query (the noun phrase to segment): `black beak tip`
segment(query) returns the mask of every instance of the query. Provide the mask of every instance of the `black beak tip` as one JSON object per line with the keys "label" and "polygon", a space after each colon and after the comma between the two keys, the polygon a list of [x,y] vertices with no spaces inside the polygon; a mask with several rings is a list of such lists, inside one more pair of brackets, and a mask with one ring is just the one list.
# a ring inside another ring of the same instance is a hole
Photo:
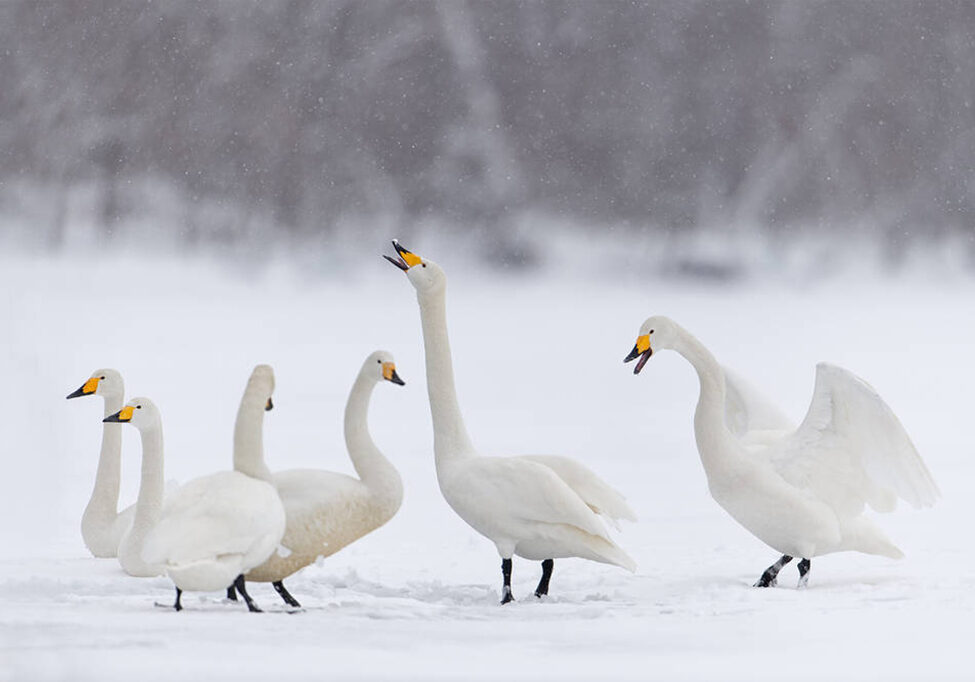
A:
{"label": "black beak tip", "polygon": [[88,395],[83,392],[83,387],[81,387],[66,396],[66,399],[71,399]]}
{"label": "black beak tip", "polygon": [[390,379],[391,382],[398,385],[403,386],[405,385],[405,381],[403,381],[399,375],[394,371]]}
{"label": "black beak tip", "polygon": [[409,268],[407,264],[401,259],[392,257],[384,254],[383,257],[391,263],[403,271],[407,271]]}
{"label": "black beak tip", "polygon": [[641,354],[639,360],[634,368],[634,375],[639,374],[647,363],[650,358],[653,354],[653,350],[649,347],[646,351]]}
{"label": "black beak tip", "polygon": [[270,411],[274,408],[274,404],[270,397],[266,402],[265,411]]}
{"label": "black beak tip", "polygon": [[117,413],[107,417],[103,419],[103,423],[120,423],[119,415]]}
{"label": "black beak tip", "polygon": [[636,345],[635,345],[629,353],[623,360],[624,364],[630,362],[637,358],[640,354]]}

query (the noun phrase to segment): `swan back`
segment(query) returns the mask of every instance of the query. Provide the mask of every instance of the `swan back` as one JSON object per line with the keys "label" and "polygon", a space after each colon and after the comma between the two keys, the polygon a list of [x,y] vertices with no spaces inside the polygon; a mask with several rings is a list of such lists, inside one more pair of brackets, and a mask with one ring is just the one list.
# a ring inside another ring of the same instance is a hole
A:
{"label": "swan back", "polygon": [[[240,572],[244,572],[266,560],[278,546],[285,529],[285,512],[273,485],[231,470],[199,478],[184,485],[166,502],[160,519],[147,536],[141,556],[147,563],[164,565],[168,570],[215,560],[227,555],[240,556]],[[195,589],[189,585],[183,589]]]}
{"label": "swan back", "polygon": [[739,375],[726,367],[723,367],[726,391],[725,398],[726,422],[731,433],[740,438],[750,432],[758,431],[773,432],[792,432],[796,425],[751,384]]}

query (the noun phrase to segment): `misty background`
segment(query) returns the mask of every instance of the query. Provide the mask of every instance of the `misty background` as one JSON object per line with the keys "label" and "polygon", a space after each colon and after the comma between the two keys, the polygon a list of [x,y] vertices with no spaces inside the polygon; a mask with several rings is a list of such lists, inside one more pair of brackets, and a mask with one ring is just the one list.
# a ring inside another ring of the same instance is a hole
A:
{"label": "misty background", "polygon": [[855,265],[866,259],[897,268],[919,252],[975,272],[975,4],[968,2],[484,2],[278,1],[145,2],[8,0],[0,4],[0,246],[7,251],[83,253],[102,248],[156,252],[212,252],[261,260],[282,254],[310,264],[337,249],[376,251],[393,235],[410,245],[437,243],[511,267],[549,263],[578,250],[608,249],[623,266],[726,278],[759,266],[819,268],[836,257]]}

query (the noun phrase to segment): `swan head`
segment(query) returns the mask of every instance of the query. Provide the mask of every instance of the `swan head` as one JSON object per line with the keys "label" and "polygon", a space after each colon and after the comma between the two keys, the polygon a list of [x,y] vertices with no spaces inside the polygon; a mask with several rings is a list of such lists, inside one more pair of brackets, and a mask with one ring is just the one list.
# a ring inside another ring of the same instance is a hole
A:
{"label": "swan head", "polygon": [[631,351],[624,359],[624,364],[638,358],[639,359],[634,369],[634,374],[638,374],[655,351],[673,348],[677,335],[677,326],[672,320],[663,316],[654,316],[646,320],[640,328],[636,343]]}
{"label": "swan head", "polygon": [[105,418],[102,422],[113,423],[129,423],[141,430],[149,426],[159,425],[161,419],[160,412],[153,402],[147,398],[139,397],[131,400],[118,412]]}
{"label": "swan head", "polygon": [[90,378],[78,389],[66,396],[67,399],[96,395],[107,397],[124,397],[124,383],[121,375],[116,369],[98,369],[91,374]]}
{"label": "swan head", "polygon": [[363,365],[361,372],[365,376],[374,378],[376,382],[384,380],[399,385],[405,385],[405,382],[401,379],[397,373],[395,363],[392,354],[386,351],[379,350],[374,352],[367,357]]}
{"label": "swan head", "polygon": [[410,282],[419,293],[429,293],[443,290],[446,284],[446,276],[443,270],[434,262],[420,257],[406,249],[395,238],[392,243],[397,253],[397,257],[383,256],[390,262],[405,272]]}
{"label": "swan head", "polygon": [[262,364],[255,366],[250,376],[245,392],[249,395],[253,395],[257,396],[265,401],[265,411],[270,411],[274,406],[272,399],[272,395],[275,387],[275,379],[273,369],[270,365]]}

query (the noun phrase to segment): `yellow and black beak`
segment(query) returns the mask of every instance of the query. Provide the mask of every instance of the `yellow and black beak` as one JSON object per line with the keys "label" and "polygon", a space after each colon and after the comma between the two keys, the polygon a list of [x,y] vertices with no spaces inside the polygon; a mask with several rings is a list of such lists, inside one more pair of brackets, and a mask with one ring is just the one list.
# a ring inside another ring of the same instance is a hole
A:
{"label": "yellow and black beak", "polygon": [[271,397],[269,397],[266,402],[265,409],[265,411],[269,411],[273,409],[274,405]]}
{"label": "yellow and black beak", "polygon": [[134,410],[133,406],[126,406],[118,412],[103,419],[103,422],[112,423],[122,423],[131,421]]}
{"label": "yellow and black beak", "polygon": [[645,334],[638,337],[636,344],[630,352],[624,359],[624,364],[640,357],[634,369],[634,374],[639,374],[653,353],[649,338],[649,334]]}
{"label": "yellow and black beak", "polygon": [[97,389],[99,381],[99,377],[92,377],[76,390],[70,394],[66,396],[66,399],[70,399],[94,394]]}
{"label": "yellow and black beak", "polygon": [[405,383],[399,376],[396,371],[395,364],[391,362],[382,363],[382,371],[384,379],[398,385],[405,385]]}
{"label": "yellow and black beak", "polygon": [[382,256],[394,265],[404,271],[408,271],[412,267],[421,263],[422,259],[400,245],[398,241],[394,239],[392,243],[397,253],[396,258],[386,255]]}

